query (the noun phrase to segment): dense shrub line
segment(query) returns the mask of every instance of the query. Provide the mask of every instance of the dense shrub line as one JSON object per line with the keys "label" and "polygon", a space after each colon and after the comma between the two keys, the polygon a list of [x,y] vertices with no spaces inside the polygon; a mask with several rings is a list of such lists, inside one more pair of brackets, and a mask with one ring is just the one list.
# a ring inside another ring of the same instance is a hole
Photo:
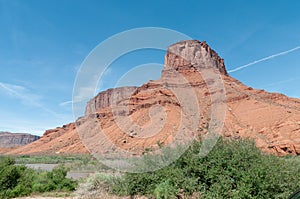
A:
{"label": "dense shrub line", "polygon": [[53,191],[73,191],[77,185],[75,181],[66,178],[67,170],[63,165],[53,169],[51,172],[41,171],[37,171],[26,167],[21,165],[15,165],[15,161],[10,158],[0,158],[0,198],[11,198],[19,196],[23,196],[28,195],[32,193],[37,193]]}
{"label": "dense shrub line", "polygon": [[[298,157],[278,157],[262,153],[251,140],[228,140],[220,139],[209,155],[203,158],[198,155],[202,141],[194,141],[192,145],[185,151],[181,157],[170,165],[159,170],[151,172],[134,174],[132,173],[126,173],[122,175],[113,175],[109,173],[103,174],[97,174],[87,179],[86,182],[81,184],[77,190],[77,196],[95,198],[104,193],[104,197],[108,197],[107,193],[119,195],[144,195],[157,198],[181,198],[185,196],[188,198],[193,194],[193,198],[259,198],[286,198],[300,186],[300,162]],[[67,170],[64,166],[56,167],[52,172],[36,171],[20,165],[15,165],[15,161],[10,158],[0,158],[0,198],[9,198],[37,193],[55,191],[73,191],[78,184],[74,181],[66,178]],[[150,155],[146,157],[145,166],[154,168],[156,158],[154,158]],[[181,150],[182,146],[177,148],[165,150],[165,154],[175,153]]]}
{"label": "dense shrub line", "polygon": [[210,154],[202,159],[199,155],[199,150],[201,145],[201,141],[195,141],[183,155],[176,161],[167,167],[153,172],[136,174],[126,173],[123,177],[114,179],[110,183],[111,189],[114,194],[125,195],[144,195],[153,196],[156,198],[177,198],[181,195],[189,196],[197,193],[199,198],[241,198],[246,199],[255,198],[259,199],[264,198],[286,198],[300,186],[300,167],[298,158],[284,158],[263,154],[255,145],[252,141],[246,140],[237,140],[233,141],[220,139]]}

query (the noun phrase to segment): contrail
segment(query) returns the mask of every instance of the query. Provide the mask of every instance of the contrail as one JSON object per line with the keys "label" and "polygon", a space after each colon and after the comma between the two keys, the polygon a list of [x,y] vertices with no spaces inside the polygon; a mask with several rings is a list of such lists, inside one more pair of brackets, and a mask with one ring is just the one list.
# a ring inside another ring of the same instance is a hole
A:
{"label": "contrail", "polygon": [[273,59],[273,58],[287,54],[297,50],[300,49],[300,46],[298,46],[294,48],[289,50],[278,53],[264,58],[254,61],[245,65],[243,65],[234,69],[227,71],[230,73],[232,73],[248,67],[255,64],[271,59]]}

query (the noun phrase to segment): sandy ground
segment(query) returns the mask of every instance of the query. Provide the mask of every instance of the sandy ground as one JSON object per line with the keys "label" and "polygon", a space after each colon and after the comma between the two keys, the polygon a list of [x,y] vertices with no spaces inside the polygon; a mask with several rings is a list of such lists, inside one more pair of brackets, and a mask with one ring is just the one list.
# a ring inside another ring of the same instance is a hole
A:
{"label": "sandy ground", "polygon": [[[37,196],[35,197],[29,197],[15,198],[18,199],[79,199],[75,197],[41,197]],[[102,195],[104,196],[99,196],[99,199],[130,199],[129,195],[128,197],[109,196],[109,197],[106,195]],[[147,199],[147,197],[143,196],[136,196],[138,197],[134,197],[134,199]]]}
{"label": "sandy ground", "polygon": [[[122,197],[118,196],[110,195],[106,193],[102,193],[96,198],[90,198],[91,197],[84,198],[80,198],[81,199],[97,199],[97,198],[100,199],[132,199],[130,196],[124,196]],[[31,196],[29,197],[25,197],[15,198],[18,199],[80,199],[77,197],[73,196],[72,198],[72,196],[66,197],[49,197],[35,196]],[[144,199],[148,199],[148,197],[144,196],[134,196],[133,199]]]}
{"label": "sandy ground", "polygon": [[[33,196],[29,197],[25,197],[15,198],[18,199],[80,199],[77,197],[46,197],[36,196]],[[107,193],[103,193],[101,194],[96,198],[101,199],[132,199],[130,196],[121,197],[117,196],[109,195]],[[133,199],[144,199],[148,199],[148,197],[144,196],[134,196]],[[85,199],[97,199],[95,198],[88,198],[88,197]]]}
{"label": "sandy ground", "polygon": [[19,199],[76,199],[72,197],[41,197],[37,196],[35,197],[28,197],[16,198]]}

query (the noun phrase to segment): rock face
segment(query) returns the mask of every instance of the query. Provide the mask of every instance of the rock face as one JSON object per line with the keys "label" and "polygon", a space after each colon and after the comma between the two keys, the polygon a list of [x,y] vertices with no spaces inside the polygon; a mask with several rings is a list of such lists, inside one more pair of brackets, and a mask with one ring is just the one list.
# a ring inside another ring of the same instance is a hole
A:
{"label": "rock face", "polygon": [[183,67],[188,67],[195,66],[202,69],[211,67],[219,70],[222,75],[228,75],[224,63],[224,59],[218,56],[216,52],[210,48],[206,42],[202,42],[195,40],[191,40],[189,41],[185,41],[179,42],[170,46],[167,51],[165,58],[165,70],[169,69],[169,68],[177,70]]}
{"label": "rock face", "polygon": [[[110,150],[114,151],[119,150],[131,151],[135,154],[140,154],[147,149],[156,149],[162,145],[172,144],[176,140],[199,135],[206,136],[212,120],[212,112],[217,115],[222,113],[221,109],[213,109],[218,104],[225,103],[224,125],[220,131],[221,135],[229,139],[250,138],[254,140],[259,148],[266,152],[281,155],[291,154],[300,156],[300,100],[275,93],[270,93],[248,87],[228,75],[222,58],[204,42],[191,40],[179,42],[170,46],[165,57],[165,65],[160,79],[146,83],[139,87],[127,87],[108,90],[100,93],[88,102],[85,115],[74,123],[53,130],[49,130],[37,141],[9,152],[9,154],[20,154],[71,153],[106,153]],[[183,136],[179,136],[178,132],[184,132],[188,129],[193,129],[192,135],[183,134]],[[205,73],[211,69],[216,71],[217,76],[209,76],[213,73]],[[224,95],[224,99],[215,98]],[[223,84],[216,84],[219,80]],[[191,122],[196,119],[197,123]],[[194,124],[197,128],[192,128]]]}
{"label": "rock face", "polygon": [[20,133],[0,132],[0,148],[7,148],[20,146],[28,144],[37,140],[41,137],[33,135],[28,134]]}
{"label": "rock face", "polygon": [[131,93],[135,91],[138,88],[136,87],[119,87],[121,88],[109,89],[107,90],[98,94],[98,95],[89,101],[86,107],[85,115],[88,115],[96,112],[104,108],[106,108],[117,102],[121,101],[130,97]]}

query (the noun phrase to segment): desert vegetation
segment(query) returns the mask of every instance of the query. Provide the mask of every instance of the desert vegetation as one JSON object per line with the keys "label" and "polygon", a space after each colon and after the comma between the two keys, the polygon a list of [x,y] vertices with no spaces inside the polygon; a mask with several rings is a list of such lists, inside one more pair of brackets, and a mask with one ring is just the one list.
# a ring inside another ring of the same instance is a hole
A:
{"label": "desert vegetation", "polygon": [[[176,198],[288,198],[293,192],[299,188],[300,172],[300,161],[298,157],[293,156],[279,157],[264,153],[259,150],[251,140],[233,140],[219,139],[213,150],[206,157],[202,158],[198,155],[202,140],[194,141],[181,157],[166,167],[152,172],[142,173],[121,173],[108,169],[89,156],[79,157],[68,157],[63,160],[62,157],[53,157],[52,162],[50,157],[34,157],[28,156],[16,157],[18,165],[13,158],[6,157],[0,159],[0,198],[11,198],[19,196],[52,192],[66,192],[70,194],[75,195],[79,198],[97,198],[101,197],[110,198],[119,198],[133,196],[141,196],[149,198],[165,199]],[[86,165],[93,168],[96,173],[85,179],[77,181],[66,178],[67,171],[72,167],[81,166]],[[60,166],[54,169],[50,172],[35,170],[19,165],[23,163],[45,163],[44,159],[48,163],[54,163],[65,164],[68,166]],[[150,167],[157,163],[149,150],[149,155],[145,156],[145,166]],[[182,149],[179,147],[175,149],[166,148],[165,153],[175,152]],[[73,164],[69,163],[74,160]]]}
{"label": "desert vegetation", "polygon": [[13,158],[17,164],[33,164],[37,163],[50,164],[55,164],[82,163],[84,164],[89,162],[93,159],[91,155],[77,154],[79,155],[74,154],[72,155],[25,155],[13,156]]}
{"label": "desert vegetation", "polygon": [[0,198],[11,198],[19,196],[24,196],[29,195],[33,193],[41,193],[54,191],[58,191],[69,192],[74,191],[77,185],[77,182],[70,179],[66,178],[67,170],[64,166],[60,166],[54,169],[50,172],[35,170],[26,167],[22,165],[16,165],[14,159],[8,158],[0,158]]}
{"label": "desert vegetation", "polygon": [[195,141],[181,157],[170,165],[162,169],[153,172],[143,173],[127,173],[123,175],[113,175],[96,174],[80,184],[77,193],[83,198],[94,198],[104,192],[116,195],[125,196],[132,196],[143,195],[152,198],[164,199],[175,198],[250,198],[286,198],[299,187],[300,173],[300,163],[298,157],[278,157],[262,153],[251,140],[240,140],[236,141],[220,139],[209,155],[203,158],[199,158],[199,149],[201,145],[201,141]]}

